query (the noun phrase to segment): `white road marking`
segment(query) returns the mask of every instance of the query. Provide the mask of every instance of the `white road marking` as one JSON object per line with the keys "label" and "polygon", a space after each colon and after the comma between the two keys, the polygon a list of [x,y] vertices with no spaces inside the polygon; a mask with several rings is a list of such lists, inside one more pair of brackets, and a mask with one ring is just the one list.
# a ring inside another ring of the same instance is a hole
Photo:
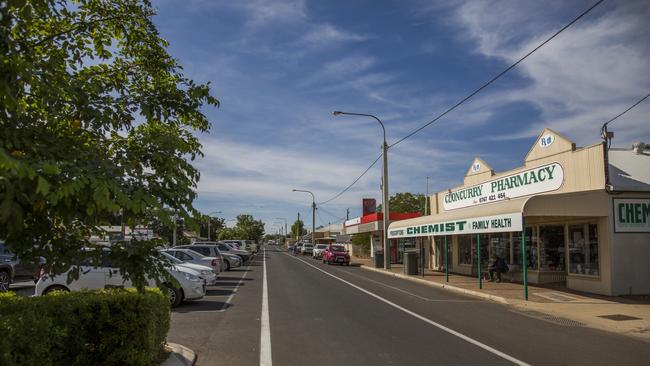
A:
{"label": "white road marking", "polygon": [[272,361],[271,338],[269,317],[268,296],[267,274],[266,261],[266,252],[264,247],[263,276],[262,308],[261,313],[261,324],[260,347],[260,366],[272,366]]}
{"label": "white road marking", "polygon": [[405,308],[393,302],[363,288],[313,265],[299,258],[293,257],[287,254],[288,256],[300,261],[313,268],[352,287],[387,304],[412,316],[446,332],[464,340],[469,343],[470,343],[511,362],[517,365],[526,366],[530,366],[525,362],[520,360],[502,352],[483,343],[454,330]]}

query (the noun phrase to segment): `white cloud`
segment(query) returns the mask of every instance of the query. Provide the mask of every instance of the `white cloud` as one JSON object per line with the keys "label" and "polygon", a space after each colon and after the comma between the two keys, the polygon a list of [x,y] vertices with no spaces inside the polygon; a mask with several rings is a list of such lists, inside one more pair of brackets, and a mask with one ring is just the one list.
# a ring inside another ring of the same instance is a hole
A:
{"label": "white cloud", "polygon": [[[583,144],[596,142],[601,124],[627,107],[644,95],[650,90],[650,62],[650,50],[647,46],[647,37],[641,36],[650,33],[650,7],[643,6],[642,2],[623,2],[608,6],[601,6],[561,34],[518,66],[516,71],[528,79],[527,85],[509,90],[504,93],[483,97],[484,107],[489,108],[509,102],[527,102],[539,109],[541,116],[540,121],[499,139],[533,137],[545,126],[552,127]],[[554,3],[548,10],[545,3],[469,1],[456,8],[456,18],[465,35],[475,43],[477,52],[489,57],[501,59],[506,63],[511,63],[536,46],[582,9],[574,6],[566,10],[572,3]],[[616,126],[626,130],[618,136],[641,136],[650,137],[650,123],[645,119],[629,115],[628,122]],[[563,16],[557,16],[561,9],[565,11]],[[618,143],[630,142],[619,138]],[[554,14],[552,21],[547,17]]]}
{"label": "white cloud", "polygon": [[315,26],[301,38],[301,41],[309,45],[318,45],[347,42],[358,42],[366,40],[366,36],[347,31],[346,31],[331,24],[320,24]]}

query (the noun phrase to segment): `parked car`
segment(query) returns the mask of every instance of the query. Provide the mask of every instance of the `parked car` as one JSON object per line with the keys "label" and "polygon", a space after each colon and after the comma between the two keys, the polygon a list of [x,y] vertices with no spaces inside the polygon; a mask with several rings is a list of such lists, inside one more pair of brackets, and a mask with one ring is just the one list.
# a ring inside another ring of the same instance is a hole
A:
{"label": "parked car", "polygon": [[318,244],[313,248],[312,255],[314,259],[321,259],[323,255],[324,250],[327,248],[327,244]]}
{"label": "parked car", "polygon": [[36,263],[31,263],[28,261],[23,261],[16,257],[7,247],[4,242],[0,242],[0,292],[7,291],[12,283],[31,280],[36,281],[39,276],[40,269],[44,262],[44,261],[41,257]]}
{"label": "parked car", "polygon": [[172,247],[174,248],[164,249],[160,251],[166,252],[179,259],[183,261],[196,264],[210,267],[214,272],[217,276],[221,270],[220,260],[215,257],[206,256],[190,249],[179,248],[177,247]]}
{"label": "parked car", "polygon": [[259,247],[257,243],[255,241],[251,240],[245,240],[246,244],[250,247],[247,249],[254,253],[256,253],[259,251]]}
{"label": "parked car", "polygon": [[233,254],[228,253],[224,253],[219,250],[218,243],[214,242],[196,242],[190,245],[179,246],[175,248],[181,248],[190,249],[200,253],[206,256],[221,258],[223,265],[223,271],[229,271],[230,269],[240,267],[242,263],[242,259],[238,256]]}
{"label": "parked car", "polygon": [[303,243],[297,243],[294,247],[294,254],[296,254],[301,253]]}
{"label": "parked car", "polygon": [[212,285],[216,284],[217,280],[217,275],[213,272],[211,268],[206,266],[194,264],[189,262],[185,262],[175,257],[168,253],[161,251],[160,254],[172,264],[179,267],[188,268],[195,271],[199,273],[199,276],[205,280],[207,285]]}
{"label": "parked car", "polygon": [[227,244],[234,247],[235,249],[242,250],[246,250],[244,249],[242,241],[238,240],[223,240],[218,243]]}
{"label": "parked car", "polygon": [[[58,275],[42,275],[36,283],[35,296],[42,296],[54,291],[73,291],[99,289],[110,287],[132,287],[132,283],[122,277],[118,268],[112,266],[108,260],[109,249],[107,248],[103,251],[100,265],[92,265],[90,259],[81,263],[78,279],[68,283],[68,271]],[[178,281],[180,288],[170,283],[163,283],[164,288],[169,291],[170,303],[172,307],[178,306],[183,300],[195,300],[203,298],[206,292],[206,281],[201,278],[199,273],[186,267],[171,265],[167,269],[171,275]],[[149,286],[155,286],[156,282],[150,279]]]}
{"label": "parked car", "polygon": [[289,244],[287,249],[289,252],[293,252],[295,247],[295,245],[291,244],[290,246]]}
{"label": "parked car", "polygon": [[344,264],[349,266],[350,262],[350,257],[347,251],[344,246],[340,245],[329,245],[323,253],[323,263],[331,264],[334,263]]}
{"label": "parked car", "polygon": [[239,256],[242,260],[242,262],[246,262],[252,255],[252,253],[248,251],[237,249],[231,245],[227,243],[224,243],[220,242],[218,243],[217,244],[219,249],[221,253],[226,253],[235,255]]}
{"label": "parked car", "polygon": [[301,248],[301,253],[303,256],[306,255],[312,255],[314,246],[310,243],[305,243]]}

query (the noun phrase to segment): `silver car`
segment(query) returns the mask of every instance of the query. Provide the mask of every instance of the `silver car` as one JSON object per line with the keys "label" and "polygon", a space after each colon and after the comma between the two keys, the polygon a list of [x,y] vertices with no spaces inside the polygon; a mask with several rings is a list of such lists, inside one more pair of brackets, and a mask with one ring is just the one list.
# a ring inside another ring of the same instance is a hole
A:
{"label": "silver car", "polygon": [[318,244],[313,248],[312,255],[314,259],[321,259],[323,255],[324,250],[328,247],[327,246],[326,244]]}
{"label": "silver car", "polygon": [[217,275],[213,272],[211,268],[203,265],[199,265],[188,262],[185,262],[177,258],[166,252],[160,251],[161,255],[171,262],[172,265],[193,270],[199,273],[200,277],[205,280],[207,285],[212,285],[216,284],[217,280]]}
{"label": "silver car", "polygon": [[216,242],[196,242],[191,245],[187,245],[176,247],[177,248],[181,248],[190,249],[200,253],[206,256],[214,257],[218,257],[222,259],[223,263],[223,270],[226,271],[231,270],[229,269],[240,267],[242,263],[242,259],[238,256],[233,254],[221,252]]}
{"label": "silver car", "polygon": [[223,243],[219,242],[220,243],[217,243],[219,250],[222,253],[226,253],[235,255],[239,256],[242,260],[242,262],[246,262],[252,255],[252,253],[248,251],[236,249],[235,247],[227,243]]}
{"label": "silver car", "polygon": [[192,250],[174,247],[174,248],[160,250],[169,254],[184,262],[186,262],[206,266],[212,268],[215,274],[219,274],[221,270],[220,262],[218,258],[214,257],[207,257],[202,254]]}

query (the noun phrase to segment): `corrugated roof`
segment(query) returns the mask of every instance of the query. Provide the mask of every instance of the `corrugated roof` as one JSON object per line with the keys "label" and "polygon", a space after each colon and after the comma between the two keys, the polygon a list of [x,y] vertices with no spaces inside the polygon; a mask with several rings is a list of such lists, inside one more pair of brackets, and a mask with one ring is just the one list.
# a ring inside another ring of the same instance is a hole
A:
{"label": "corrugated roof", "polygon": [[609,168],[609,183],[614,191],[650,191],[650,155],[646,149],[644,153],[638,154],[630,149],[610,149],[608,152]]}

